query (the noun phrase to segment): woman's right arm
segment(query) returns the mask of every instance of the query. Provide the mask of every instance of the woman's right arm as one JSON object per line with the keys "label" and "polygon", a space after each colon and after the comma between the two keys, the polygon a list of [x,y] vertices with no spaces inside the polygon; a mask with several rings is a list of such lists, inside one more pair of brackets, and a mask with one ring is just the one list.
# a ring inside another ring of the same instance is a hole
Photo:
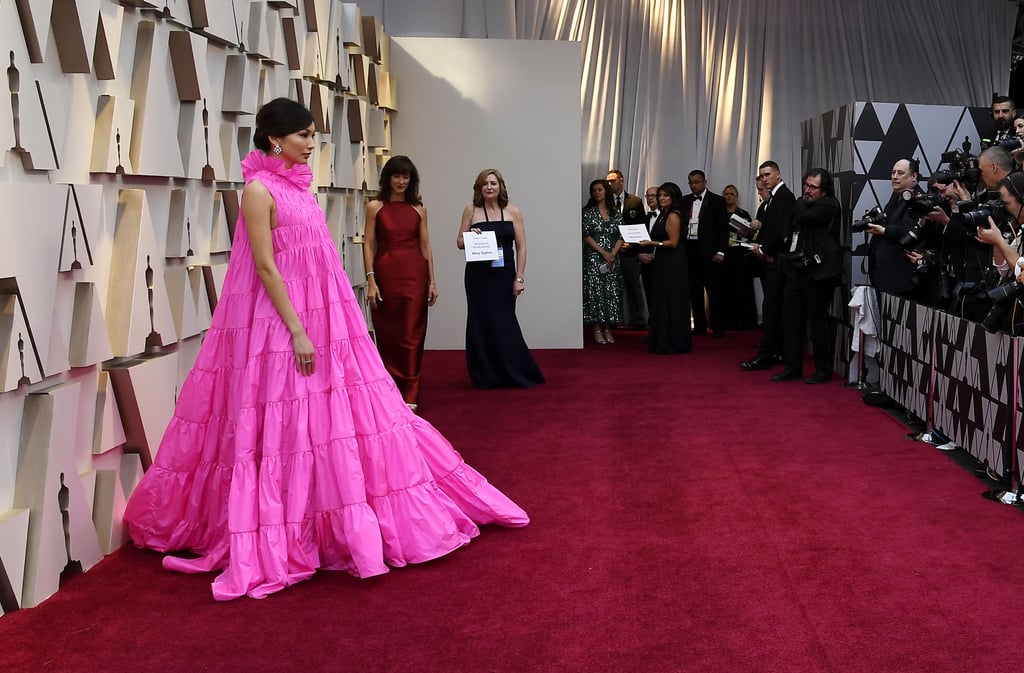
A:
{"label": "woman's right arm", "polygon": [[464,209],[461,220],[460,227],[457,238],[457,246],[460,250],[465,248],[463,237],[463,233],[470,230],[474,208],[473,204],[468,204]]}
{"label": "woman's right arm", "polygon": [[376,238],[376,217],[383,204],[376,200],[372,200],[367,203],[365,215],[363,250],[364,264],[367,283],[367,299],[372,309],[376,308],[378,301],[382,301],[374,268],[377,247]]}
{"label": "woman's right arm", "polygon": [[252,181],[243,189],[241,207],[257,274],[272,303],[291,335],[296,359],[296,369],[305,376],[314,372],[314,348],[290,299],[274,258],[271,226],[275,213],[275,202],[266,187],[258,181]]}
{"label": "woman's right arm", "polygon": [[588,210],[584,209],[582,217],[583,221],[583,242],[589,247],[599,254],[607,262],[611,264],[615,257],[608,251],[598,244],[590,233],[592,228],[588,221]]}

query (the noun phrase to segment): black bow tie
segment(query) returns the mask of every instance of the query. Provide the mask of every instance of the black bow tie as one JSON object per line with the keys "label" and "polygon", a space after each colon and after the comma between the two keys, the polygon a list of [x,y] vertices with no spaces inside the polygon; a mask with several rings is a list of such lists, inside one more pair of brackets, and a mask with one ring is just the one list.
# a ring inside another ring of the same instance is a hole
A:
{"label": "black bow tie", "polygon": [[699,201],[702,199],[702,195],[694,195],[694,199],[698,201]]}

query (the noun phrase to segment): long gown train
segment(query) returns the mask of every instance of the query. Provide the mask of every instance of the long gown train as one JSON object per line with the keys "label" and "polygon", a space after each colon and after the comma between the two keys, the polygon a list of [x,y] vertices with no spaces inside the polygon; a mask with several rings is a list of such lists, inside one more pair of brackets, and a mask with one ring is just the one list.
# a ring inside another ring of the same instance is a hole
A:
{"label": "long gown train", "polygon": [[215,599],[225,600],[244,595],[260,598],[312,575],[317,568],[344,570],[362,578],[387,572],[388,567],[431,560],[462,546],[479,533],[478,524],[527,525],[527,514],[466,463],[435,428],[409,411],[379,357],[314,195],[307,190],[313,176],[304,164],[288,170],[280,160],[253,151],[243,162],[244,179],[262,181],[276,201],[277,225],[272,232],[275,259],[290,298],[315,348],[315,372],[307,378],[296,371],[291,337],[258,278],[244,222],[239,218],[229,268],[212,323],[151,467],[131,497],[124,517],[134,544],[162,551],[191,550],[198,558],[164,557],[165,568],[188,572],[223,569],[212,585]]}

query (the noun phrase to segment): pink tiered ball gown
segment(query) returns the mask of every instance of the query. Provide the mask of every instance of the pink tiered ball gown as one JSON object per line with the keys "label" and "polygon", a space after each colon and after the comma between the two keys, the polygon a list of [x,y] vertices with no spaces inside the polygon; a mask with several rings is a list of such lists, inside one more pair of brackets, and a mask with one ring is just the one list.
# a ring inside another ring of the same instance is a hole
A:
{"label": "pink tiered ball gown", "polygon": [[238,219],[229,268],[212,322],[196,361],[183,386],[174,413],[153,463],[129,500],[124,518],[135,545],[165,552],[187,550],[194,554],[164,557],[164,568],[188,572],[222,571],[212,584],[214,598],[224,601],[245,595],[258,599],[311,576],[318,568],[343,570],[359,577],[378,575],[393,567],[427,561],[451,552],[479,534],[478,524],[527,525],[528,515],[464,461],[437,429],[410,411],[382,363],[327,228],[324,214],[310,190],[311,170],[300,163],[287,170],[283,161],[255,150],[242,163],[245,181],[259,180],[275,199],[277,224],[272,233],[275,260],[291,300],[316,350],[315,373],[306,378],[295,369],[292,339],[257,275],[244,221]]}

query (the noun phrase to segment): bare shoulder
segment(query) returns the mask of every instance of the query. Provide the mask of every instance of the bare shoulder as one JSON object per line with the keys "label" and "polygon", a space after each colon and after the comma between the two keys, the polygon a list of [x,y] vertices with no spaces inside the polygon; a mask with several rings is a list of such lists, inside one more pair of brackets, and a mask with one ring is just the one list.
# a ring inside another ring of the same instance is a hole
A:
{"label": "bare shoulder", "polygon": [[383,204],[382,202],[376,199],[372,199],[367,202],[366,209],[367,214],[375,214],[382,208]]}
{"label": "bare shoulder", "polygon": [[250,199],[273,198],[265,185],[260,180],[252,180],[244,186],[242,193],[243,198],[248,196]]}
{"label": "bare shoulder", "polygon": [[504,207],[505,212],[514,217],[522,218],[522,213],[518,207],[511,204],[509,204]]}
{"label": "bare shoulder", "polygon": [[463,214],[463,218],[469,217],[471,218],[473,214],[476,207],[473,203],[469,203],[464,207]]}
{"label": "bare shoulder", "polygon": [[245,185],[242,192],[241,201],[242,210],[251,217],[255,212],[265,210],[273,210],[275,206],[275,202],[272,195],[266,186],[258,180],[254,180]]}
{"label": "bare shoulder", "polygon": [[419,204],[421,205],[414,205],[413,207],[422,219],[427,217],[427,210],[425,205]]}

